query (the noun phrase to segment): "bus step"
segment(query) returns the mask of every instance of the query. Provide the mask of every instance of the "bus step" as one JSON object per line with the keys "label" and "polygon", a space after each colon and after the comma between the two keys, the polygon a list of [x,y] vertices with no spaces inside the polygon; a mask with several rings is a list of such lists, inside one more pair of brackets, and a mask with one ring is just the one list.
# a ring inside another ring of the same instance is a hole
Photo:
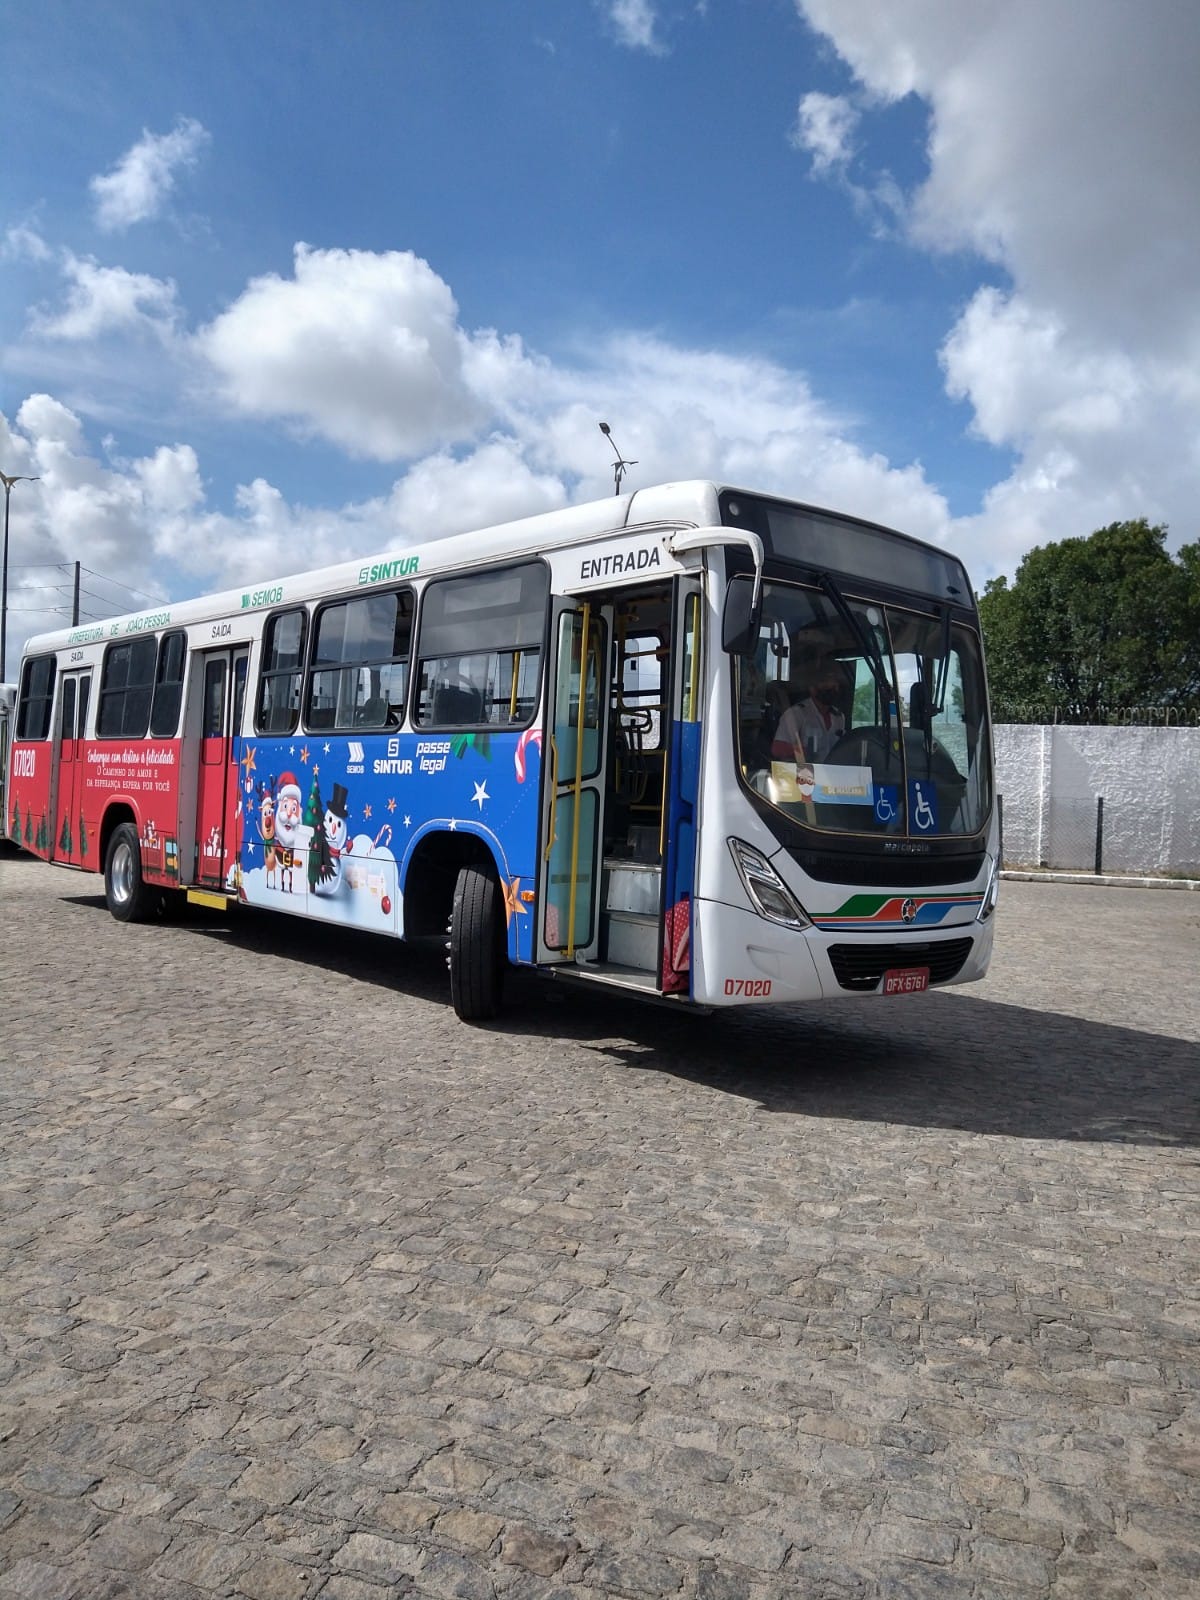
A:
{"label": "bus step", "polygon": [[658,993],[657,975],[617,963],[596,963],[585,966],[558,966],[541,969],[548,975],[558,979],[590,983],[631,990],[650,996]]}
{"label": "bus step", "polygon": [[605,912],[603,920],[607,936],[604,945],[608,963],[656,974],[658,969],[658,916],[646,916],[625,912]]}
{"label": "bus step", "polygon": [[230,902],[230,897],[220,893],[189,888],[186,892],[187,903],[203,906],[210,909],[225,910]]}

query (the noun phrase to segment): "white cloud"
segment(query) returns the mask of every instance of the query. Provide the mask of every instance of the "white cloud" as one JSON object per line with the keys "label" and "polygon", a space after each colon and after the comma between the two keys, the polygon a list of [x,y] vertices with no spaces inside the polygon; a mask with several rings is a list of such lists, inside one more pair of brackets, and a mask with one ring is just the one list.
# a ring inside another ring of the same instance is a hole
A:
{"label": "white cloud", "polygon": [[823,175],[845,167],[853,153],[853,135],[861,115],[847,98],[813,91],[804,95],[799,102],[796,124],[791,137],[793,144],[811,155],[815,174]]}
{"label": "white cloud", "polygon": [[257,416],[287,418],[305,432],[321,435],[354,455],[387,461],[468,436],[485,420],[463,376],[464,346],[456,323],[457,308],[449,288],[426,263],[411,253],[312,249],[300,243],[295,250],[294,275],[287,280],[273,273],[253,280],[236,302],[196,336],[197,347],[215,369],[225,398],[240,411]]}
{"label": "white cloud", "polygon": [[975,295],[943,346],[942,359],[950,395],[974,401],[976,431],[996,445],[1021,444],[1042,433],[1079,437],[1120,434],[1135,426],[1150,374],[1120,352],[1088,345],[1070,334],[1060,314],[1039,310],[1023,298],[986,287]]}
{"label": "white cloud", "polygon": [[0,253],[0,259],[31,262],[39,264],[48,262],[53,256],[50,248],[34,228],[26,224],[18,224],[7,229]]}
{"label": "white cloud", "polygon": [[104,267],[91,258],[81,258],[65,251],[61,259],[61,269],[68,285],[65,307],[53,312],[45,307],[35,311],[30,318],[30,331],[50,339],[82,342],[96,339],[113,332],[148,331],[162,339],[173,333],[179,314],[175,284],[117,267]]}
{"label": "white cloud", "polygon": [[413,543],[558,508],[567,502],[568,492],[562,477],[553,472],[536,472],[524,457],[518,443],[511,437],[494,437],[460,461],[444,450],[419,462],[396,484],[386,509],[396,539]]}
{"label": "white cloud", "polygon": [[617,39],[628,48],[644,50],[652,54],[665,54],[665,47],[657,36],[658,17],[655,5],[649,0],[606,0],[606,8]]}
{"label": "white cloud", "polygon": [[180,117],[171,133],[157,136],[144,129],[142,139],[128,150],[109,173],[93,177],[89,184],[94,198],[97,224],[105,231],[118,231],[156,215],[172,191],[178,172],[195,167],[210,139],[209,133],[197,120]]}
{"label": "white cloud", "polygon": [[1020,453],[1011,477],[992,491],[981,516],[962,525],[986,549],[989,565],[1009,567],[1034,540],[1087,532],[1102,521],[1142,514],[1172,523],[1175,539],[1195,537],[1195,458],[1189,443],[1200,435],[1200,397],[1195,376],[1200,360],[1200,171],[1200,98],[1195,94],[1194,63],[1200,53],[1200,12],[1175,0],[1148,0],[1133,12],[1123,0],[1015,0],[984,13],[951,0],[795,0],[801,13],[834,44],[867,94],[887,102],[915,92],[930,104],[929,174],[902,206],[913,244],[932,250],[971,250],[1010,275],[1010,289],[980,288],[948,335],[941,354],[950,394],[971,404],[977,434]]}

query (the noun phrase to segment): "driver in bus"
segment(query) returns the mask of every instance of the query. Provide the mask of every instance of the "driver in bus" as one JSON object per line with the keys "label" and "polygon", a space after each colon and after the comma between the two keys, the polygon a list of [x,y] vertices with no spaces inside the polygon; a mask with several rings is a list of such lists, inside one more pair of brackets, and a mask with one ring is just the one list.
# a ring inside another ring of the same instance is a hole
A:
{"label": "driver in bus", "polygon": [[808,696],[785,710],[777,725],[772,746],[772,759],[777,762],[794,760],[798,770],[825,760],[844,732],[845,716],[838,702],[845,686],[842,668],[831,650],[826,650],[813,661]]}

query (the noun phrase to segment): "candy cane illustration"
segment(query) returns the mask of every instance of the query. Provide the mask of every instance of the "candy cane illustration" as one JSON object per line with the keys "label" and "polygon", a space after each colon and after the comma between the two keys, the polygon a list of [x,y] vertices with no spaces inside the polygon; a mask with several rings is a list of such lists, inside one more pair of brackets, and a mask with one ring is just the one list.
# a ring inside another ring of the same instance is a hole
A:
{"label": "candy cane illustration", "polygon": [[536,744],[540,753],[542,735],[540,728],[532,727],[523,731],[519,738],[514,757],[517,782],[524,783],[526,779],[526,749],[531,744]]}

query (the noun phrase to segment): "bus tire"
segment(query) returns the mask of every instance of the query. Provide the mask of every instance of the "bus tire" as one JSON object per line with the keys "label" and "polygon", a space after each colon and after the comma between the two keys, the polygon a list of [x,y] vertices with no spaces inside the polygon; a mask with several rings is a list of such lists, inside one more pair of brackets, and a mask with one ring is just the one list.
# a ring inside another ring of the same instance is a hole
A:
{"label": "bus tire", "polygon": [[506,958],[500,888],[493,873],[477,865],[465,865],[459,871],[454,892],[450,931],[450,975],[451,1001],[456,1014],[465,1022],[493,1019],[500,1011]]}
{"label": "bus tire", "polygon": [[157,894],[147,888],[142,877],[139,839],[133,823],[122,823],[114,831],[109,842],[105,864],[105,892],[108,909],[116,920],[127,922],[146,920],[153,912],[157,904]]}

